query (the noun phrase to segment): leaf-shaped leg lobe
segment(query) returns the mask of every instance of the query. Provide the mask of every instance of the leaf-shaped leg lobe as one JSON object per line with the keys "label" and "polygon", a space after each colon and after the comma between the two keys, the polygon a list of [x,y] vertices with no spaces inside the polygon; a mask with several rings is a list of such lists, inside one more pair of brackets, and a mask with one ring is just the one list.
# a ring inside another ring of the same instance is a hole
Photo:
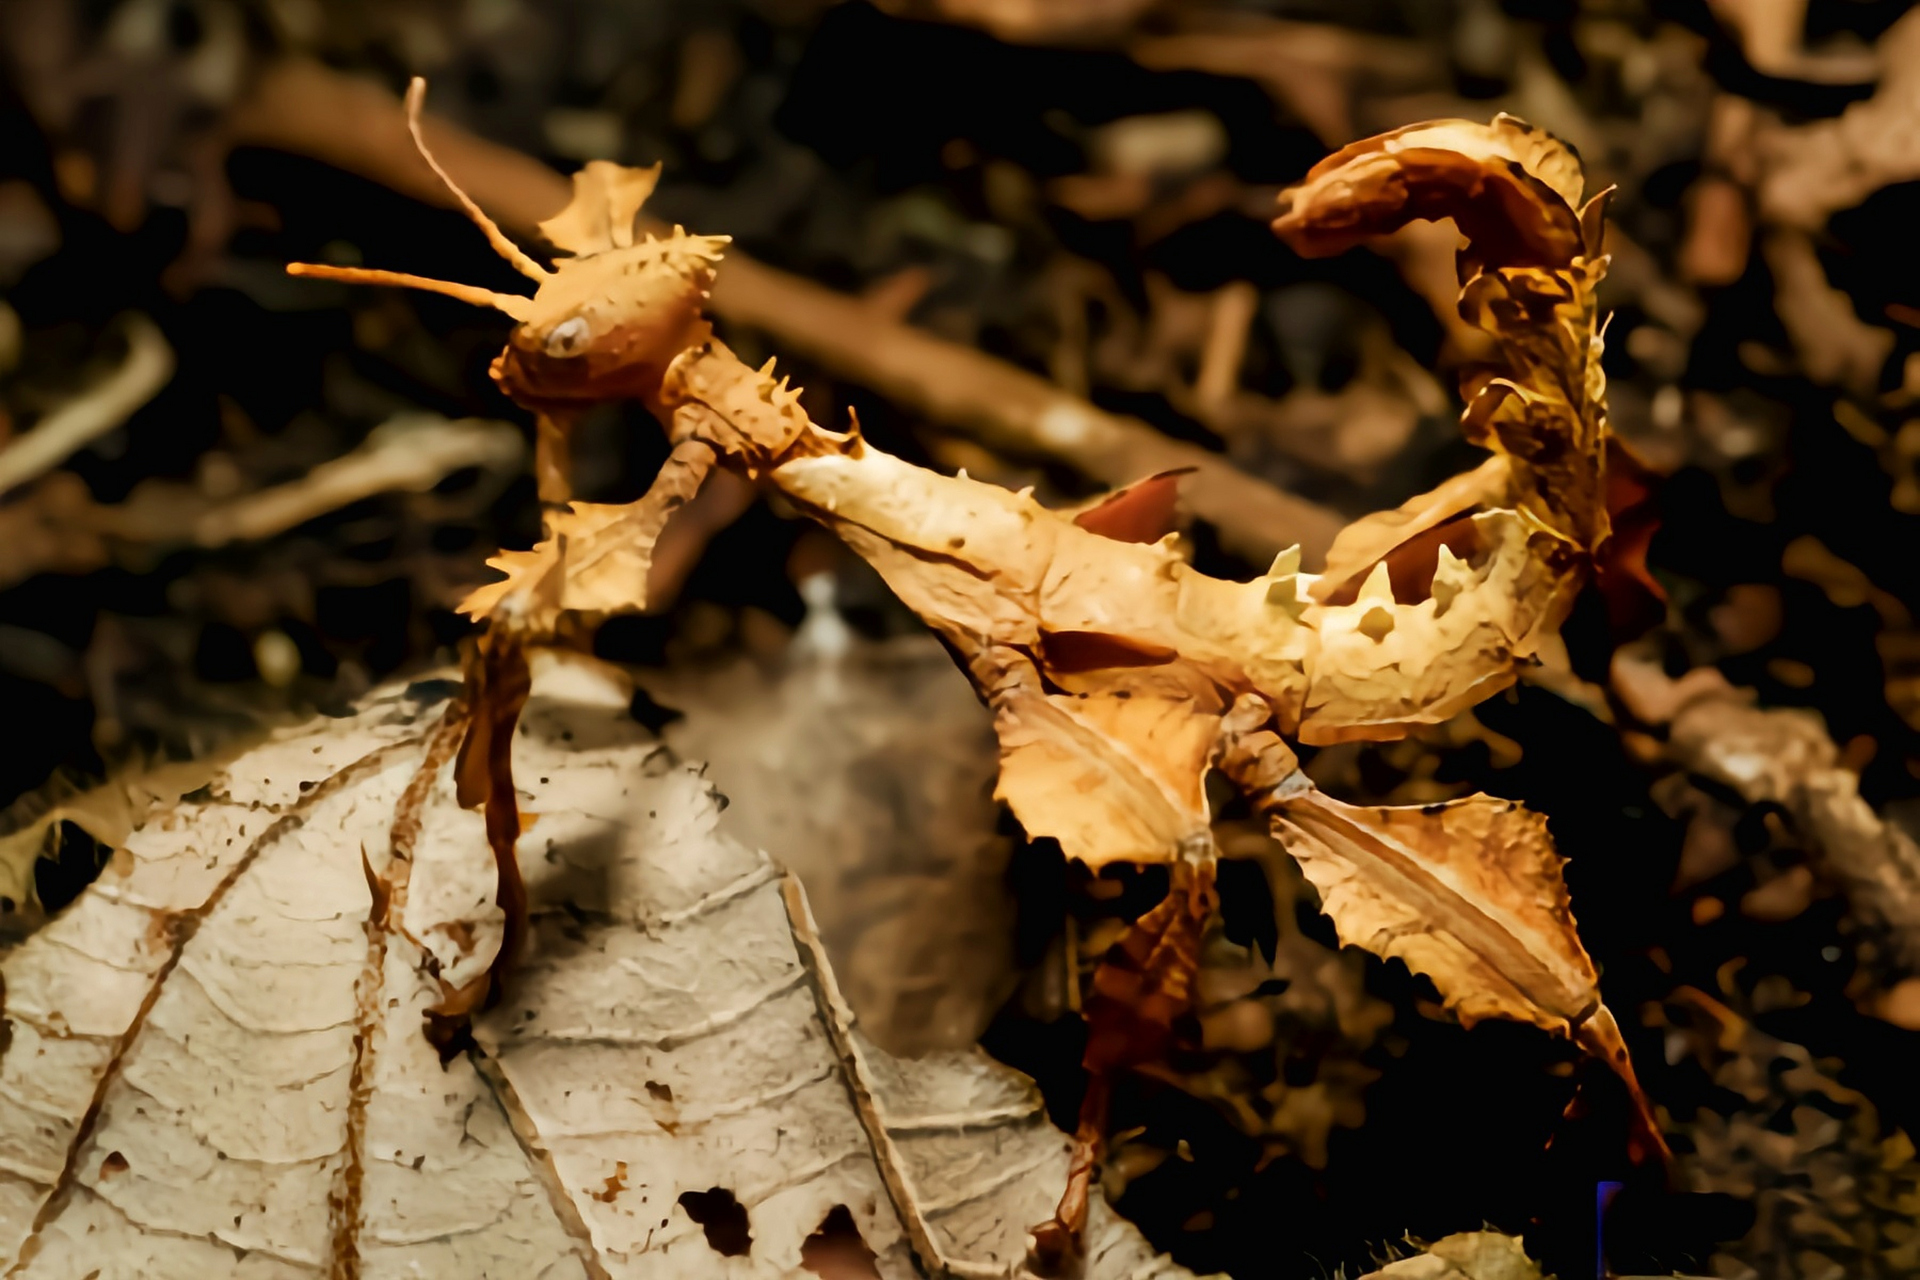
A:
{"label": "leaf-shaped leg lobe", "polygon": [[1096,969],[1086,1011],[1090,1032],[1082,1063],[1090,1075],[1078,1122],[1066,1188],[1052,1218],[1032,1228],[1032,1263],[1044,1274],[1062,1274],[1077,1265],[1086,1228],[1092,1181],[1103,1155],[1112,1078],[1116,1072],[1159,1058],[1172,1038],[1174,1023],[1192,1008],[1202,934],[1215,904],[1213,865],[1176,863],[1169,895],[1128,929]]}
{"label": "leaf-shaped leg lobe", "polygon": [[1343,941],[1401,961],[1432,979],[1446,1005],[1465,1026],[1492,1017],[1526,1022],[1572,1039],[1619,1074],[1634,1098],[1636,1156],[1669,1159],[1650,1103],[1642,1093],[1617,1023],[1600,999],[1597,971],[1578,938],[1562,873],[1542,816],[1485,794],[1431,806],[1370,808],[1345,805],[1303,784],[1267,788],[1265,805],[1275,832],[1315,886]]}
{"label": "leaf-shaped leg lobe", "polygon": [[505,551],[487,562],[507,576],[477,588],[459,605],[459,611],[478,620],[494,615],[511,595],[541,586],[545,575],[558,570],[558,589],[534,593],[553,596],[553,606],[521,621],[521,625],[551,631],[560,610],[599,614],[645,610],[649,605],[648,584],[655,546],[670,517],[696,495],[715,464],[715,450],[704,441],[690,439],[678,442],[644,496],[630,504],[574,503],[546,514],[547,536],[529,551]]}

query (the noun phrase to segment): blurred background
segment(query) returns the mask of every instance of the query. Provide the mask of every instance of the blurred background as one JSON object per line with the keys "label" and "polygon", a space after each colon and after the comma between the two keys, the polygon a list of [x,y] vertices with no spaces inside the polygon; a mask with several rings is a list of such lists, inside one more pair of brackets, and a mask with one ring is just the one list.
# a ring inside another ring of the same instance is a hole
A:
{"label": "blurred background", "polygon": [[[1565,1278],[1595,1274],[1595,1185],[1618,1179],[1605,1246],[1617,1271],[1845,1280],[1920,1275],[1920,1167],[1913,1142],[1920,985],[1920,406],[1920,14],[1887,0],[545,0],[12,0],[0,7],[0,565],[0,838],[37,849],[33,881],[0,899],[0,928],[17,935],[83,888],[122,825],[190,759],[452,661],[468,626],[451,612],[493,551],[537,536],[527,421],[487,379],[507,321],[447,299],[287,278],[289,260],[355,263],[510,289],[515,278],[434,186],[405,143],[396,91],[424,74],[436,145],[479,201],[520,232],[565,201],[564,174],[590,158],[665,166],[651,215],[735,240],[714,305],[721,334],[751,364],[776,356],[819,423],[858,419],[881,448],[1069,505],[1171,463],[1235,470],[1261,483],[1191,521],[1195,562],[1231,576],[1473,464],[1455,429],[1454,373],[1478,340],[1454,315],[1453,230],[1426,225],[1330,261],[1302,261],[1267,231],[1277,193],[1346,141],[1428,117],[1515,113],[1570,141],[1614,200],[1606,366],[1615,428],[1657,473],[1649,564],[1670,598],[1665,619],[1632,636],[1588,600],[1568,628],[1578,681],[1519,689],[1412,741],[1321,750],[1307,769],[1336,796],[1416,804],[1485,789],[1544,810],[1566,855],[1579,923],[1681,1157],[1683,1195],[1668,1195],[1625,1162],[1625,1103],[1610,1079],[1540,1032],[1497,1024],[1463,1033],[1405,968],[1343,950],[1285,855],[1224,808],[1223,921],[1209,942],[1199,1013],[1168,1062],[1121,1085],[1107,1186],[1121,1210],[1192,1269],[1291,1278],[1360,1272],[1405,1240],[1495,1224]],[[862,1017],[908,1051],[975,1040],[1035,1076],[1063,1122],[1078,1106],[1081,984],[1106,945],[1164,890],[1164,876],[1070,869],[996,810],[987,720],[937,644],[832,540],[750,494],[713,490],[687,515],[670,608],[602,627],[595,651],[638,672],[637,714],[715,772],[737,830],[801,870]],[[659,428],[636,406],[607,406],[582,427],[574,484],[596,502],[637,498],[666,452]],[[1115,424],[1126,448],[1089,457],[1049,413],[1061,390]]]}

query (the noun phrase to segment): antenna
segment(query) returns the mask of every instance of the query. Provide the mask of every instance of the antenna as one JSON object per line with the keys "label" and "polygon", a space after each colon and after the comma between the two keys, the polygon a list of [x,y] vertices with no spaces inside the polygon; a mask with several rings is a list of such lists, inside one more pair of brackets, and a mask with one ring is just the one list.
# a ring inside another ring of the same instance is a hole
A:
{"label": "antenna", "polygon": [[[531,318],[533,299],[520,295],[504,294],[479,287],[386,270],[292,262],[286,269],[291,276],[334,280],[354,284],[398,286],[436,293],[475,305],[492,307],[523,323]],[[446,173],[427,147],[420,124],[420,114],[426,87],[424,78],[414,77],[409,86],[405,104],[409,130],[419,153],[459,203],[471,220],[481,229],[496,252],[526,276],[540,283],[553,274],[520,250]]]}
{"label": "antenna", "polygon": [[352,284],[383,285],[411,288],[436,293],[476,305],[492,307],[521,322],[527,321],[532,315],[532,299],[523,296],[498,293],[484,288],[394,271],[304,263],[289,263],[286,269],[291,276],[334,280]]}
{"label": "antenna", "polygon": [[477,204],[454,182],[433,156],[424,138],[420,118],[426,87],[424,78],[416,76],[411,80],[406,96],[406,114],[409,131],[420,154],[473,222],[481,229],[496,252],[524,275],[537,282],[546,281],[552,273],[530,257],[511,241]]}

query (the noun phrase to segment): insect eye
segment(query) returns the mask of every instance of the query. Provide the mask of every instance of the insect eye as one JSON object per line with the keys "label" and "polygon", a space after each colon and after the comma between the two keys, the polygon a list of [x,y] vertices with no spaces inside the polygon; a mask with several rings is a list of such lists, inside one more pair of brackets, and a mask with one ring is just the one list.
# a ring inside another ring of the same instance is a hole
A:
{"label": "insect eye", "polygon": [[589,335],[589,327],[585,317],[575,316],[556,325],[549,333],[545,346],[546,354],[556,357],[569,357],[577,354],[586,345]]}

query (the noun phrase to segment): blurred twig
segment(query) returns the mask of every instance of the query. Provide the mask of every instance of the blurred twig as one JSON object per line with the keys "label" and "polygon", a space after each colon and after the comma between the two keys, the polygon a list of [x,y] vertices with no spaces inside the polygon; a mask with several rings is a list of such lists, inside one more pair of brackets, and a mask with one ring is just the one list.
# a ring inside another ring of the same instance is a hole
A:
{"label": "blurred twig", "polygon": [[116,428],[147,402],[168,382],[176,366],[171,348],[152,321],[137,313],[129,315],[125,324],[128,350],[118,369],[84,392],[43,417],[35,427],[11,441],[0,453],[0,496],[42,475],[90,443]]}
{"label": "blurred twig", "polygon": [[519,430],[504,423],[469,421],[398,421],[375,430],[357,450],[321,465],[300,479],[223,501],[212,500],[193,486],[153,479],[143,482],[123,504],[97,504],[78,477],[66,472],[51,476],[17,501],[0,508],[0,540],[9,550],[0,560],[0,588],[42,572],[85,573],[111,563],[124,547],[156,548],[190,543],[206,548],[271,537],[348,504],[384,492],[425,490],[465,466],[500,471],[518,465],[525,447]]}
{"label": "blurred twig", "polygon": [[1129,52],[1144,67],[1161,70],[1188,70],[1253,79],[1295,114],[1331,149],[1354,139],[1353,96],[1356,81],[1419,83],[1440,76],[1444,65],[1433,50],[1414,41],[1360,33],[1327,23],[1290,21],[1243,13],[1203,12],[1192,16],[1174,33],[1144,36],[1133,43]]}
{"label": "blurred twig", "polygon": [[525,451],[520,431],[504,423],[397,419],[379,426],[357,450],[318,466],[300,480],[263,490],[211,509],[194,521],[192,538],[201,547],[217,547],[234,541],[266,539],[321,515],[377,493],[427,490],[455,471],[471,466],[500,472],[519,463]]}

